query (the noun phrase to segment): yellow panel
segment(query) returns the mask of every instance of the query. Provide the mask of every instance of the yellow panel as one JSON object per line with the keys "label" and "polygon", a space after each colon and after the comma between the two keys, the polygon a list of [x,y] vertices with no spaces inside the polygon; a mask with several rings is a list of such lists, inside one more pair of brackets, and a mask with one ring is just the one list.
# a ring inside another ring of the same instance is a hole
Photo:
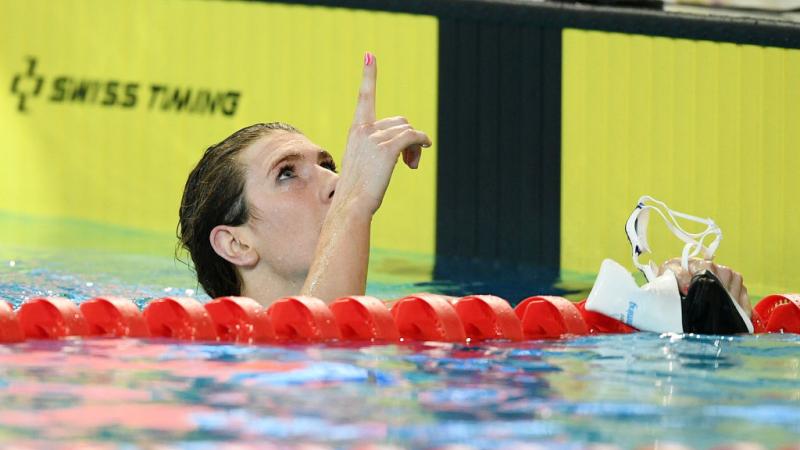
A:
{"label": "yellow panel", "polygon": [[[751,292],[762,293],[800,290],[800,266],[793,261],[800,252],[800,223],[797,219],[795,199],[799,190],[795,181],[800,143],[800,51],[793,50],[566,29],[563,36],[563,89],[562,266],[567,272],[596,273],[602,258],[611,257],[632,267],[623,225],[640,195],[649,194],[678,210],[716,220],[725,234],[716,260],[742,272]],[[650,227],[656,260],[678,255],[683,245],[655,218]]]}
{"label": "yellow panel", "polygon": [[[115,1],[111,8],[105,0],[24,1],[0,0],[0,86],[0,161],[0,211],[46,217],[66,217],[165,233],[174,233],[180,196],[188,172],[206,147],[251,123],[280,120],[293,124],[340,159],[355,104],[364,50],[372,50],[379,58],[378,115],[402,115],[436,139],[437,21],[430,17],[325,8],[242,2],[131,0]],[[419,171],[399,167],[373,227],[373,246],[426,254],[434,252],[436,147],[427,151]],[[222,109],[202,109],[201,89],[215,95],[240,92],[236,108],[231,94]],[[160,86],[168,91],[192,89],[194,96],[181,112],[171,108]],[[81,80],[89,87],[85,101],[69,101]],[[136,96],[135,106],[123,107],[121,103],[134,101],[125,95],[127,88]],[[27,76],[30,56],[36,60],[32,76]],[[39,95],[33,95],[40,75],[43,83]],[[16,74],[23,75],[15,89],[12,85]],[[21,96],[25,96],[25,112],[19,110]]]}

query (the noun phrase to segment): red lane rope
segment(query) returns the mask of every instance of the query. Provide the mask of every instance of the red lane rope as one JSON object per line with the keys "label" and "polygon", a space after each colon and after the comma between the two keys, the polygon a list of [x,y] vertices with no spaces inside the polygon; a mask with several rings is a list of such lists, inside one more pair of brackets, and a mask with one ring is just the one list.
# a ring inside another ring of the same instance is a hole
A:
{"label": "red lane rope", "polygon": [[[97,297],[79,304],[59,297],[36,297],[26,300],[15,313],[9,303],[0,300],[0,343],[13,343],[31,339],[57,339],[73,336],[141,337],[160,337],[191,341],[213,341],[243,343],[313,343],[334,341],[388,343],[406,341],[477,342],[491,340],[557,339],[590,334],[631,333],[637,330],[617,320],[585,309],[584,302],[575,303],[557,296],[535,296],[526,298],[514,309],[505,299],[488,295],[473,295],[457,298],[434,294],[422,293],[407,296],[390,303],[368,296],[341,297],[328,305],[316,298],[299,296],[282,298],[265,308],[252,299],[241,297],[221,297],[204,304],[192,298],[168,297],[152,300],[142,311],[130,300],[117,297]],[[753,321],[757,332],[800,333],[800,294],[778,294],[765,297],[753,309]]]}

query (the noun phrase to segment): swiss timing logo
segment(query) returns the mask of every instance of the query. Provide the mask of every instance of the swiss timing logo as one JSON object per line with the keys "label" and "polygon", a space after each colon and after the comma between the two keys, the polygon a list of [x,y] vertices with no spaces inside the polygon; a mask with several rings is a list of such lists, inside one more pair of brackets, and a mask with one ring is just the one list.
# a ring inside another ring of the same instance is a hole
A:
{"label": "swiss timing logo", "polygon": [[17,110],[21,113],[28,113],[30,100],[41,96],[51,104],[131,110],[137,109],[149,112],[159,112],[202,115],[210,116],[215,115],[231,117],[236,114],[242,95],[241,91],[233,89],[215,89],[163,83],[148,83],[137,80],[110,78],[98,78],[93,76],[75,75],[58,75],[46,78],[37,72],[37,58],[29,56],[25,58],[28,69],[13,76],[11,86],[11,93],[18,97]]}
{"label": "swiss timing logo", "polygon": [[36,73],[37,58],[33,57],[26,57],[28,67],[24,73],[17,73],[13,78],[11,88],[12,94],[17,95],[18,99],[17,108],[19,112],[27,112],[26,104],[28,99],[38,97],[42,90],[44,83],[44,77]]}

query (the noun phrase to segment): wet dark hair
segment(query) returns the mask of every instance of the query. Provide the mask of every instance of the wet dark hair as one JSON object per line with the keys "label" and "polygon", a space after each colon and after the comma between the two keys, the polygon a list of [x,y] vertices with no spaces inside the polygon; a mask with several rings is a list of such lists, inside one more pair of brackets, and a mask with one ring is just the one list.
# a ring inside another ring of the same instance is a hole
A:
{"label": "wet dark hair", "polygon": [[296,133],[301,132],[289,124],[278,122],[255,124],[239,130],[219,143],[208,148],[196,166],[191,172],[185,186],[179,210],[179,222],[177,230],[178,250],[183,247],[190,255],[198,281],[209,296],[213,298],[229,295],[241,295],[241,281],[233,265],[215,252],[210,242],[210,234],[214,227],[221,225],[237,226],[246,223],[250,213],[245,197],[245,169],[237,159],[240,152],[259,138],[278,130]]}

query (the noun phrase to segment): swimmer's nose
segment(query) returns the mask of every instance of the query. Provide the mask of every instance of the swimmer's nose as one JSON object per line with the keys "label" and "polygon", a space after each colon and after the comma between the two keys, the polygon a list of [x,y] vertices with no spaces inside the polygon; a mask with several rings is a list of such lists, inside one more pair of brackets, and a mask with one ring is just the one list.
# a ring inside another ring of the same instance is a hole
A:
{"label": "swimmer's nose", "polygon": [[338,181],[338,177],[336,177],[332,182],[330,186],[329,191],[327,198],[328,201],[331,201],[334,195],[336,187]]}
{"label": "swimmer's nose", "polygon": [[338,181],[338,175],[329,171],[327,173],[331,175],[325,179],[321,193],[321,200],[325,203],[329,203],[332,201]]}

